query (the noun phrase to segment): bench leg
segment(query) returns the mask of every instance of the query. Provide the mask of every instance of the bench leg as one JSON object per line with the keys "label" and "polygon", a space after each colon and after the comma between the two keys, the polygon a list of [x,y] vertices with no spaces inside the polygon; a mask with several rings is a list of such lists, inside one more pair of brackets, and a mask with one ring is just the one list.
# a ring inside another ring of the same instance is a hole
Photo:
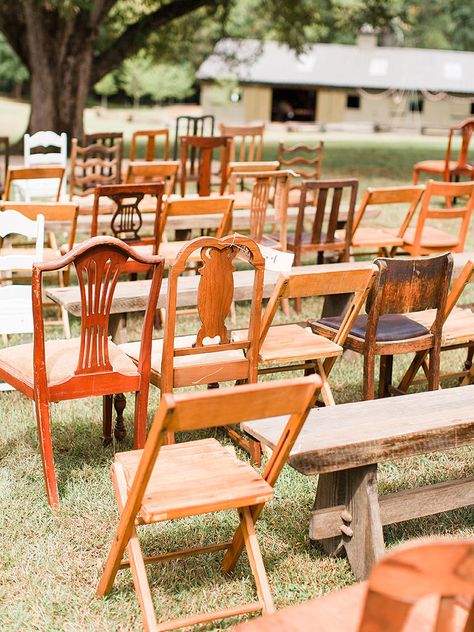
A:
{"label": "bench leg", "polygon": [[[346,475],[346,471],[320,474],[318,480],[316,495],[313,511],[321,510],[340,505],[345,504]],[[326,538],[318,541],[319,546],[329,555],[336,555],[342,551],[343,545],[340,535],[336,537]],[[311,526],[310,528],[310,539],[311,537]]]}

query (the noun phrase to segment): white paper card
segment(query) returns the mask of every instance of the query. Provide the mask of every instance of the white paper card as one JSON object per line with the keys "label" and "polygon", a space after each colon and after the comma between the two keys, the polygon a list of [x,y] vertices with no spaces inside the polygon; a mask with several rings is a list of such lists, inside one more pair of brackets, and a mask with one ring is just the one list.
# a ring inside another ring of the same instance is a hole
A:
{"label": "white paper card", "polygon": [[290,273],[294,259],[294,253],[280,251],[267,247],[259,245],[261,253],[265,260],[265,269],[282,273]]}

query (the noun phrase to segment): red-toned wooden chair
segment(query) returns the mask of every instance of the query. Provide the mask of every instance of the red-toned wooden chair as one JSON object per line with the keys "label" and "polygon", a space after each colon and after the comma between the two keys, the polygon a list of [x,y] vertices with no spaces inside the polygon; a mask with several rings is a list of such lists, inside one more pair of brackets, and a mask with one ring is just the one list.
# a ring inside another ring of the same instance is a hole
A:
{"label": "red-toned wooden chair", "polygon": [[[136,160],[153,161],[158,159],[155,154],[158,145],[157,141],[158,137],[163,139],[163,151],[162,160],[167,161],[169,157],[169,133],[168,129],[160,129],[156,130],[137,131],[133,133],[130,148],[130,161],[132,162]],[[146,145],[143,159],[137,158],[137,147],[139,138],[146,139]]]}
{"label": "red-toned wooden chair", "polygon": [[[33,297],[34,343],[0,349],[0,378],[35,402],[40,448],[49,505],[57,506],[59,501],[53,457],[50,423],[49,403],[54,402],[96,396],[104,396],[104,443],[110,442],[111,436],[113,394],[136,391],[134,430],[134,445],[138,448],[144,446],[146,435],[146,421],[150,374],[151,343],[154,317],[162,279],[163,261],[162,256],[142,256],[118,239],[110,237],[96,237],[87,241],[56,261],[34,264],[32,281]],[[134,364],[108,337],[109,316],[115,287],[123,267],[131,259],[153,269],[149,301],[143,325],[138,362]],[[42,287],[43,275],[71,265],[75,268],[81,293],[82,307],[81,336],[74,339],[45,341],[44,331]]]}
{"label": "red-toned wooden chair", "polygon": [[[472,180],[474,177],[474,168],[473,159],[469,160],[469,147],[472,135],[474,131],[474,118],[468,118],[459,124],[450,128],[446,154],[444,160],[427,160],[416,163],[413,169],[413,183],[417,185],[420,173],[436,174],[442,176],[444,181],[449,182],[453,177],[462,176],[467,176]],[[457,160],[452,160],[452,144],[453,138],[458,135],[461,135],[461,145]]]}
{"label": "red-toned wooden chair", "polygon": [[232,139],[228,137],[183,136],[180,138],[181,146],[181,163],[180,186],[181,197],[184,197],[186,190],[186,185],[189,180],[197,180],[197,191],[199,196],[209,196],[211,192],[212,163],[214,152],[220,152],[220,183],[219,192],[222,196],[225,190],[227,175],[227,166],[229,162],[230,152],[232,144]]}
{"label": "red-toned wooden chair", "polygon": [[[321,382],[317,376],[262,384],[254,384],[203,393],[165,394],[162,399],[144,450],[116,454],[112,470],[112,478],[120,516],[119,523],[97,591],[98,596],[106,596],[112,589],[116,575],[120,568],[130,567],[135,588],[142,612],[144,629],[150,631],[171,630],[252,612],[272,613],[274,609],[271,592],[255,530],[255,524],[266,503],[274,498],[273,488],[303,425]],[[158,624],[144,564],[218,551],[226,551],[221,565],[226,572],[233,571],[245,545],[259,598],[254,602],[220,609]],[[239,525],[231,542],[222,542],[143,558],[136,527],[185,517],[217,512],[236,508],[239,516]],[[241,461],[215,439],[210,438],[163,446],[166,434],[241,423],[248,420],[288,415],[284,431],[262,474],[256,471],[247,463]],[[123,559],[127,548],[127,559]]]}
{"label": "red-toned wooden chair", "polygon": [[235,632],[446,632],[472,632],[474,628],[474,539],[462,540],[433,540],[405,544],[389,554],[375,566],[367,581],[258,619],[236,627]]}

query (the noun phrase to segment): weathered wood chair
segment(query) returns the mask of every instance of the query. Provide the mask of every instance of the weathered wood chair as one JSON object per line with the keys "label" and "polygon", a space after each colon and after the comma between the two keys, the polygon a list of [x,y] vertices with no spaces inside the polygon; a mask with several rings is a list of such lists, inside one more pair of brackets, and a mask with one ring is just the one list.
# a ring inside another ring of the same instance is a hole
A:
{"label": "weathered wood chair", "polygon": [[[453,177],[466,176],[472,180],[474,177],[474,169],[473,158],[469,156],[469,148],[472,135],[474,131],[474,118],[470,117],[459,124],[450,128],[446,154],[444,160],[427,160],[416,163],[413,169],[413,183],[418,184],[420,173],[436,174],[441,176],[445,182],[449,182]],[[453,138],[459,135],[461,136],[461,146],[456,160],[452,160],[452,148]]]}
{"label": "weathered wood chair", "polygon": [[159,129],[157,130],[137,131],[133,133],[130,148],[130,161],[134,161],[137,160],[137,144],[138,139],[146,139],[146,144],[144,157],[138,160],[149,161],[154,161],[158,159],[155,154],[157,147],[157,139],[163,139],[163,151],[160,160],[167,161],[169,157],[169,133],[168,129]]}
{"label": "weathered wood chair", "polygon": [[[318,263],[324,263],[324,254],[329,251],[338,253],[340,261],[349,261],[350,245],[354,213],[358,187],[358,180],[349,179],[347,180],[304,180],[301,184],[301,195],[295,232],[287,234],[287,249],[295,254],[295,265],[300,265],[302,260],[302,254],[312,252],[316,254]],[[315,199],[316,208],[310,233],[305,230],[305,220],[306,208]],[[347,210],[343,222],[341,218],[343,197],[345,190],[349,195]],[[336,231],[345,224],[345,233],[343,238],[336,236]],[[327,207],[331,196],[332,200],[328,218],[326,222]]]}
{"label": "weathered wood chair", "polygon": [[[154,340],[152,345],[151,382],[160,389],[162,395],[181,387],[214,384],[225,381],[241,381],[256,382],[258,377],[258,345],[260,330],[264,269],[264,260],[257,245],[249,238],[237,235],[220,239],[209,237],[196,238],[184,246],[169,269],[166,314],[163,338]],[[247,262],[254,269],[253,294],[249,314],[247,334],[242,340],[232,341],[225,322],[230,312],[233,296],[233,272],[237,259]],[[175,332],[178,306],[178,286],[182,274],[187,268],[190,260],[201,262],[199,273],[201,277],[198,290],[197,305],[200,327],[196,335],[177,336]],[[139,359],[139,343],[132,342],[120,345],[120,349],[130,356],[135,362]]]}
{"label": "weathered wood chair", "polygon": [[[413,256],[432,254],[448,251],[455,252],[463,252],[474,205],[474,182],[460,183],[439,182],[430,180],[426,185],[417,222],[415,227],[409,227],[414,213],[414,207],[407,215],[404,222],[397,235],[403,239],[403,250]],[[451,224],[454,232],[448,232],[427,224],[428,220],[435,220],[444,221]],[[451,198],[468,198],[464,207],[451,207]],[[446,199],[445,207],[433,206],[436,198]],[[391,254],[394,255],[398,247],[394,247]],[[452,225],[456,222],[460,223],[458,227]],[[388,231],[395,233],[394,229]],[[458,234],[453,234],[456,229]]]}
{"label": "weathered wood chair", "polygon": [[[228,193],[234,196],[235,200],[234,205],[235,208],[250,208],[250,204],[252,195],[249,180],[252,181],[252,174],[270,171],[272,172],[278,170],[279,165],[278,161],[254,161],[250,162],[246,162],[229,162],[227,173],[226,188]],[[237,172],[238,178],[234,176]]]}
{"label": "weathered wood chair", "polygon": [[[378,258],[374,262],[379,269],[379,273],[369,293],[366,304],[367,315],[358,316],[343,346],[364,355],[363,399],[374,399],[374,387],[375,356],[380,355],[379,397],[401,392],[392,387],[392,377],[393,355],[428,350],[430,352],[429,390],[439,389],[440,354],[442,335],[442,327],[453,264],[452,254],[445,254],[429,258],[395,259]],[[328,317],[308,323],[315,333],[333,338],[341,323],[341,317]],[[409,317],[411,312],[418,312],[432,308],[434,317],[431,328],[425,327]]]}
{"label": "weathered wood chair", "polygon": [[[185,115],[177,116],[175,127],[175,134],[173,156],[174,160],[178,159],[178,151],[181,136],[214,136],[215,117],[212,115],[205,115],[196,117]],[[191,154],[195,153],[192,149]]]}
{"label": "weathered wood chair", "polygon": [[[122,240],[135,248],[135,252],[143,254],[158,254],[160,245],[162,202],[164,183],[149,183],[147,184],[106,185],[97,185],[94,194],[94,201],[91,228],[91,238],[98,235],[98,218],[101,206],[101,199],[106,198],[110,199],[115,206],[110,225],[110,233],[115,237]],[[154,229],[151,235],[142,234],[143,220],[140,205],[146,195],[153,196],[154,204]],[[130,273],[145,271],[144,267],[140,262],[130,261],[123,266],[123,272]]]}
{"label": "weathered wood chair", "polygon": [[299,206],[300,202],[301,186],[301,181],[307,179],[319,180],[321,177],[321,172],[324,153],[324,143],[320,141],[318,145],[311,146],[302,144],[287,146],[284,142],[280,142],[278,149],[278,160],[281,168],[293,170],[300,178],[293,180],[289,195],[289,206]]}
{"label": "weathered wood chair", "polygon": [[[394,204],[401,205],[409,205],[407,213],[412,216],[415,211],[424,192],[424,187],[417,186],[399,187],[367,188],[354,218],[351,240],[351,250],[353,254],[356,249],[363,249],[367,255],[367,249],[381,256],[388,256],[394,247],[403,246],[403,238],[384,227],[377,226],[363,225],[364,216],[369,206],[379,208]],[[336,237],[344,236],[344,231],[336,231]]]}
{"label": "weathered wood chair", "polygon": [[125,182],[127,184],[137,184],[155,182],[166,182],[165,195],[168,196],[174,192],[176,181],[180,164],[179,161],[130,161],[127,168],[127,172]]}
{"label": "weathered wood chair", "polygon": [[[378,268],[370,264],[361,263],[359,268],[341,263],[318,266],[318,270],[293,272],[286,276],[281,276],[267,304],[262,320],[259,347],[259,374],[300,370],[315,371],[320,375],[322,382],[322,396],[325,405],[335,405],[328,378],[337,358],[342,355],[345,341],[365,301]],[[312,333],[310,329],[296,324],[273,325],[273,321],[282,300],[286,299],[314,297],[323,297],[348,293],[353,295],[336,336],[332,339]],[[245,332],[233,331],[233,339],[239,339]]]}
{"label": "weathered wood chair", "polygon": [[[221,135],[233,138],[230,153],[230,161],[248,162],[261,161],[263,145],[263,138],[265,127],[265,123],[229,124],[220,123],[220,129]],[[236,148],[236,143],[240,145],[237,155]]]}
{"label": "weathered wood chair", "polygon": [[[56,261],[33,265],[33,291],[34,343],[14,346],[0,350],[0,377],[35,402],[39,441],[48,501],[50,505],[57,506],[59,501],[53,457],[50,423],[49,403],[54,402],[96,396],[104,396],[103,438],[105,443],[111,442],[113,395],[131,391],[136,392],[134,431],[134,444],[137,449],[144,446],[146,435],[146,422],[150,372],[150,357],[153,323],[163,270],[163,259],[159,256],[141,256],[120,240],[110,237],[97,237],[87,241]],[[108,339],[109,317],[114,291],[122,268],[130,258],[153,269],[149,301],[142,330],[142,336],[137,364]],[[81,338],[66,340],[50,340],[45,343],[43,313],[42,282],[44,273],[58,270],[72,264],[76,271],[82,298]]]}
{"label": "weathered wood chair", "polygon": [[83,138],[83,145],[85,146],[97,144],[100,144],[110,148],[120,143],[123,147],[123,132],[97,132],[93,133],[85,134]]}
{"label": "weathered wood chair", "polygon": [[474,574],[472,560],[474,556],[474,540],[432,539],[403,545],[385,556],[373,569],[367,582],[360,583],[267,616],[237,626],[234,632],[447,632],[471,632],[474,627]]}
{"label": "weathered wood chair", "polygon": [[6,178],[9,166],[10,149],[9,138],[6,136],[0,136],[0,160],[4,163],[0,172],[0,196],[3,196],[3,194],[6,182]]}
{"label": "weathered wood chair", "polygon": [[[273,498],[273,488],[304,422],[319,383],[318,377],[313,377],[263,384],[255,384],[205,393],[167,394],[163,396],[148,437],[144,450],[116,454],[112,470],[112,479],[120,515],[119,523],[97,591],[97,596],[104,596],[111,592],[118,569],[130,567],[146,630],[169,630],[252,612],[272,613],[274,609],[271,593],[255,531],[255,524],[266,503]],[[217,551],[226,550],[222,565],[225,572],[233,570],[245,545],[258,595],[257,601],[158,624],[144,564]],[[137,523],[143,525],[230,509],[237,509],[240,522],[232,541],[209,545],[143,558],[136,528]],[[204,439],[171,445],[163,445],[166,434],[234,424],[261,416],[275,417],[282,415],[290,415],[278,445],[261,475],[248,464],[238,459],[215,439]],[[129,553],[124,560],[125,548]]]}
{"label": "weathered wood chair", "polygon": [[103,184],[119,184],[121,180],[122,142],[121,138],[116,138],[114,144],[110,146],[104,142],[96,142],[83,147],[79,146],[77,139],[73,138],[71,148],[69,182],[69,195],[72,200],[74,196],[83,197],[91,196],[94,192],[95,186]]}
{"label": "weathered wood chair", "polygon": [[197,193],[201,196],[209,196],[211,192],[212,163],[214,152],[220,151],[220,185],[219,189],[220,195],[224,194],[227,172],[227,167],[229,160],[232,139],[227,137],[183,136],[180,138],[181,144],[181,155],[180,188],[181,196],[185,197],[187,182],[190,180],[197,180]]}
{"label": "weathered wood chair", "polygon": [[[12,196],[14,186],[17,181],[22,187],[17,190],[20,197],[26,198],[22,201],[29,201],[30,196],[29,189],[29,182],[49,181],[50,185],[50,201],[59,201],[61,189],[65,171],[64,167],[58,166],[47,166],[25,167],[11,167],[8,169],[3,197],[4,200],[10,200]],[[42,195],[43,201],[45,196]]]}

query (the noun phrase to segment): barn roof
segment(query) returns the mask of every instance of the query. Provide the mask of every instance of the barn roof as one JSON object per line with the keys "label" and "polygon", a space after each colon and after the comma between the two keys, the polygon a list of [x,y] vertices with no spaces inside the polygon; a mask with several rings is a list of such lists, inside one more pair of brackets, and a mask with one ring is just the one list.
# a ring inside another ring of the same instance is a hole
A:
{"label": "barn roof", "polygon": [[333,44],[318,44],[310,46],[299,56],[287,46],[273,41],[241,40],[223,39],[217,43],[213,53],[200,66],[196,77],[202,80],[234,78],[242,82],[276,85],[315,87],[320,86],[354,88],[412,90],[474,94],[474,53],[460,51],[349,45]]}

